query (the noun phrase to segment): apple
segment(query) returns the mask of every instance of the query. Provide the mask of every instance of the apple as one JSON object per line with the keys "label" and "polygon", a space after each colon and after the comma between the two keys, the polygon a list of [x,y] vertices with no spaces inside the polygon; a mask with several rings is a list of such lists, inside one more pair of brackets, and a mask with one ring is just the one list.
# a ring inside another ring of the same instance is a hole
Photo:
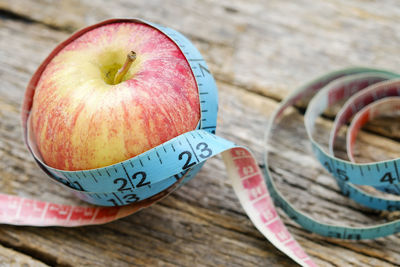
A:
{"label": "apple", "polygon": [[31,112],[28,127],[39,152],[45,164],[56,169],[73,171],[99,168],[120,162],[140,154],[181,134],[195,129],[200,119],[200,110],[198,90],[193,74],[185,57],[175,43],[163,33],[148,25],[133,21],[122,20],[98,24],[93,27],[82,30],[60,45],[45,62],[41,73],[36,82],[36,87],[30,92],[34,93]]}

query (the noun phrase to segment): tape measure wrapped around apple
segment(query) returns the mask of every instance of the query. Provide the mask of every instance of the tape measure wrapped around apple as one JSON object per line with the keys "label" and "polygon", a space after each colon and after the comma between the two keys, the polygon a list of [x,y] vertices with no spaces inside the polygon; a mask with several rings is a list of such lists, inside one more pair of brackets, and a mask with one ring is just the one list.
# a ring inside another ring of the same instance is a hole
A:
{"label": "tape measure wrapped around apple", "polygon": [[[152,197],[172,186],[186,173],[185,181],[192,177],[202,166],[193,167],[191,152],[181,153],[188,149],[172,139],[195,129],[202,129],[215,133],[217,108],[217,92],[214,80],[200,54],[188,40],[176,31],[142,22],[129,20],[109,20],[84,29],[76,33],[56,48],[38,69],[31,81],[25,97],[23,118],[26,142],[38,163],[54,179],[72,189],[77,196],[90,203],[106,206],[125,205]],[[179,158],[185,163],[179,174],[174,170],[175,162]],[[206,147],[200,143],[199,147],[207,157],[211,156]],[[175,158],[170,153],[178,154]]]}
{"label": "tape measure wrapped around apple", "polygon": [[[79,31],[57,46],[36,71],[29,84],[25,96],[22,114],[24,138],[38,165],[53,179],[82,199],[98,206],[85,207],[62,205],[0,194],[0,223],[42,226],[75,226],[105,223],[131,214],[159,200],[193,177],[208,158],[221,153],[234,189],[244,209],[258,230],[281,251],[303,266],[316,266],[313,262],[289,233],[275,210],[274,201],[294,220],[308,230],[327,236],[349,239],[362,239],[388,235],[400,231],[400,220],[372,227],[345,227],[323,224],[297,210],[276,190],[268,168],[268,150],[265,159],[266,168],[261,170],[250,151],[215,135],[218,106],[216,84],[202,56],[189,40],[174,30],[137,19],[115,19],[102,22]],[[272,117],[266,134],[267,140],[274,125],[278,124],[286,108],[318,92],[305,115],[305,122],[314,152],[319,160],[332,174],[345,194],[359,203],[378,209],[400,208],[400,202],[376,198],[365,193],[350,183],[361,184],[366,173],[375,176],[365,182],[381,190],[387,191],[400,181],[397,171],[397,161],[363,165],[343,161],[334,157],[333,151],[325,151],[312,138],[316,118],[328,106],[357,92],[359,99],[379,100],[382,96],[400,96],[400,83],[391,80],[400,76],[390,72],[365,68],[351,68],[327,74],[296,90],[284,100]],[[369,103],[350,99],[349,110],[333,127],[331,138],[332,148],[338,130],[354,112],[366,106],[349,136],[351,150],[355,134],[367,118]],[[385,101],[369,109],[379,111]],[[398,99],[390,101],[392,107],[398,106]]]}

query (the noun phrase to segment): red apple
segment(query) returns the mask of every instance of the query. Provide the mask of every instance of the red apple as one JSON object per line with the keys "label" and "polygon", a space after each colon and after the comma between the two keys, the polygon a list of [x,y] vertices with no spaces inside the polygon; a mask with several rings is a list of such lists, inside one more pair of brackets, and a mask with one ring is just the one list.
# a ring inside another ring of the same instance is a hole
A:
{"label": "red apple", "polygon": [[[137,22],[118,22],[98,26],[71,39],[49,61],[39,78],[35,89],[29,125],[33,139],[45,163],[51,167],[63,170],[84,170],[107,166],[131,158],[186,132],[195,129],[200,119],[199,97],[196,83],[188,63],[181,51],[171,39],[153,27]],[[132,50],[136,55],[136,59],[126,59]]]}

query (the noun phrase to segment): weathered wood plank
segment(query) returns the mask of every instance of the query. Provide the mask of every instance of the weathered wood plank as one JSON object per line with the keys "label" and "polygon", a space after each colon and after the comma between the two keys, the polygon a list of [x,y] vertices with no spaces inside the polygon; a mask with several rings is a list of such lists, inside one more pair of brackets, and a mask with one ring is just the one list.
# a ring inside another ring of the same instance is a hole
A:
{"label": "weathered wood plank", "polygon": [[[135,215],[106,225],[71,229],[0,226],[0,243],[26,252],[53,265],[73,266],[78,265],[102,266],[106,265],[125,266],[132,264],[143,265],[221,265],[242,266],[260,265],[293,266],[292,262],[271,246],[254,228],[240,207],[229,183],[221,160],[212,158],[197,177],[167,199],[158,204]],[[0,23],[0,48],[2,60],[0,64],[0,178],[0,189],[4,192],[54,201],[60,203],[80,203],[56,185],[47,181],[44,174],[36,167],[22,143],[19,122],[19,108],[25,86],[34,70],[56,43],[67,37],[67,33],[38,24],[2,19]],[[302,116],[295,113],[286,120],[274,143],[271,160],[278,185],[288,198],[293,200],[297,207],[326,222],[338,222],[349,225],[372,224],[384,220],[379,214],[360,207],[340,195],[336,186],[327,175],[305,151],[308,146],[301,123]],[[218,54],[218,61],[223,59],[212,47],[219,47],[222,52],[230,49],[213,40],[207,40],[203,35],[193,39],[211,61],[213,70],[217,73],[220,94],[219,135],[251,148],[261,163],[263,144],[263,127],[278,103],[271,100],[244,90],[225,78],[222,66],[213,61],[213,52]],[[291,230],[310,254],[323,266],[394,266],[400,261],[397,235],[373,241],[351,242],[329,239],[310,234],[284,217]],[[366,161],[383,156],[394,156],[399,149],[399,143],[366,133],[360,135],[360,151]],[[321,120],[318,136],[325,141],[330,121]],[[284,82],[274,81],[275,85],[284,87],[289,91]],[[372,147],[367,148],[367,143],[374,143]]]}
{"label": "weathered wood plank", "polygon": [[337,0],[315,1],[310,0],[290,1],[268,1],[252,0],[221,1],[203,0],[190,1],[160,0],[136,1],[103,1],[99,0],[85,1],[55,1],[50,4],[45,0],[36,1],[22,0],[14,1],[0,0],[0,8],[5,9],[52,26],[71,31],[110,17],[139,17],[172,27],[189,36],[202,51],[207,51],[206,58],[211,65],[214,74],[221,80],[277,99],[281,98],[308,79],[310,75],[315,76],[335,69],[354,65],[375,66],[399,71],[400,58],[393,56],[398,54],[399,33],[395,25],[400,22],[400,4],[397,0],[374,1],[352,0]]}
{"label": "weathered wood plank", "polygon": [[45,264],[30,257],[13,250],[0,245],[0,266],[4,267],[9,266],[29,266],[42,267],[49,266]]}
{"label": "weathered wood plank", "polygon": [[[242,0],[230,1],[162,1],[158,0],[134,2],[116,1],[57,1],[49,4],[45,1],[32,1],[26,0],[12,1],[0,0],[0,8],[64,31],[70,32],[89,24],[113,17],[140,17],[175,28],[190,37],[201,51],[206,51],[205,56],[215,76],[220,80],[275,99],[281,99],[295,88],[311,78],[334,69],[357,65],[376,67],[399,71],[400,60],[392,55],[398,53],[397,44],[400,40],[400,36],[393,25],[400,22],[400,4],[392,0],[381,1],[377,3],[359,0],[345,1],[319,1],[303,0],[294,2],[268,1],[246,1]],[[398,139],[395,126],[384,120],[367,126],[368,130]]]}

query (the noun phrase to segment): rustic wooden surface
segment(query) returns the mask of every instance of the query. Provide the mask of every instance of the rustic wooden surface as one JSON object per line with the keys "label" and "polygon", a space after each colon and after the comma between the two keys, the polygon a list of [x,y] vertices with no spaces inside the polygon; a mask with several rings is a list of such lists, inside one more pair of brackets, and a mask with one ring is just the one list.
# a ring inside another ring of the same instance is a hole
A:
{"label": "rustic wooden surface", "polygon": [[[58,1],[0,0],[0,192],[62,203],[81,203],[49,181],[35,165],[22,142],[19,118],[19,109],[26,84],[38,65],[57,44],[78,28],[112,17],[139,17],[177,29],[189,37],[205,56],[217,81],[220,92],[219,135],[249,147],[261,163],[264,127],[280,100],[293,89],[309,79],[331,70],[352,65],[374,66],[400,71],[400,29],[400,3],[396,0],[373,1],[369,0],[284,1],[240,0],[164,1],[160,0],[132,1],[121,0],[113,1],[88,0]],[[268,243],[252,225],[239,204],[227,179],[222,160],[218,157],[209,160],[197,177],[166,199],[136,214],[107,225],[67,229],[55,227],[43,228],[0,225],[0,266],[154,266],[294,266],[293,262]],[[323,221],[344,225],[370,225],[390,219],[393,214],[381,213],[363,208],[342,196],[332,179],[319,166],[310,154],[302,123],[302,113],[296,111],[286,119],[274,139],[271,163],[279,189],[302,210]],[[400,236],[396,235],[371,241],[352,242],[325,238],[307,232],[283,215],[284,222],[318,265],[325,266],[398,266],[400,261]],[[371,125],[368,132],[361,133],[357,148],[359,158],[365,161],[399,156],[400,144],[396,140],[396,127],[382,121]],[[332,120],[328,117],[319,120],[318,139],[325,144]],[[385,126],[384,130],[377,130],[377,126]]]}

